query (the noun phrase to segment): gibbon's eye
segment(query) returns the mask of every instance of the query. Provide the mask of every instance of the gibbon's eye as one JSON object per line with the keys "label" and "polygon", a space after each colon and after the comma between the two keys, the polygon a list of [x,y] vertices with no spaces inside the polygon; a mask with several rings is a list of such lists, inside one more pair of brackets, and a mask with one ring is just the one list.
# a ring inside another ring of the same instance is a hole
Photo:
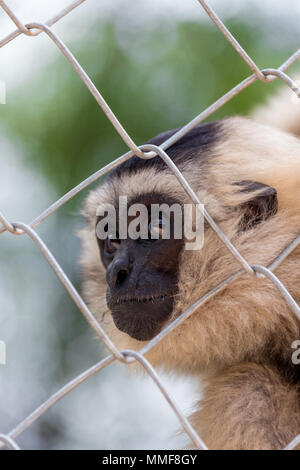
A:
{"label": "gibbon's eye", "polygon": [[161,217],[153,221],[151,221],[148,227],[149,229],[150,238],[152,238],[157,239],[162,238],[164,232],[165,226],[165,225],[162,218]]}
{"label": "gibbon's eye", "polygon": [[113,238],[112,234],[111,236],[110,234],[109,236],[105,241],[105,251],[110,254],[114,253],[118,248],[120,244],[120,242],[119,238]]}

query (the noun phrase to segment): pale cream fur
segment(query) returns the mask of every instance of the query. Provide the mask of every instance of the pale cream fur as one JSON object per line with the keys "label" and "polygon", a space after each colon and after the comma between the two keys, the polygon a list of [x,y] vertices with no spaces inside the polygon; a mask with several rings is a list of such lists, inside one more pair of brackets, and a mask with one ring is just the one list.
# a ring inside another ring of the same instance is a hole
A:
{"label": "pale cream fur", "polygon": [[[295,136],[300,136],[300,101],[294,91],[287,87],[282,87],[277,95],[273,96],[264,104],[256,108],[251,117],[258,122],[268,124],[276,128],[278,128]],[[293,77],[299,87],[300,84],[300,72]]]}
{"label": "pale cream fur", "polygon": [[[300,337],[300,323],[272,282],[242,273],[235,281],[203,305],[146,355],[152,365],[194,374],[204,373],[209,377],[205,399],[193,417],[195,427],[211,448],[279,448],[287,444],[289,439],[300,431],[297,388],[285,382],[278,370],[278,357],[286,364],[290,363],[292,352],[291,343]],[[186,165],[181,170],[207,209],[233,244],[250,264],[269,265],[300,232],[300,141],[287,133],[245,118],[235,117],[224,120],[222,138],[213,146],[210,164],[205,168]],[[118,195],[134,196],[144,192],[156,191],[175,196],[185,203],[189,200],[185,192],[169,170],[161,171],[147,169],[132,176],[124,175],[117,181],[105,182],[101,187],[90,193],[85,206],[87,225],[81,232],[83,248],[81,260],[84,276],[84,295],[93,313],[100,319],[105,330],[119,348],[139,350],[144,344],[117,330],[105,305],[105,276],[94,232],[96,210],[102,203],[113,202]],[[179,292],[171,321],[222,281],[240,269],[240,265],[210,227],[206,227],[204,248],[197,252],[183,250],[180,263]],[[253,194],[239,191],[235,183],[247,180],[256,181],[277,188],[279,207],[277,214],[256,227],[244,232],[237,229],[242,215],[241,207]],[[300,248],[297,248],[275,272],[297,302],[300,302]],[[269,418],[274,424],[261,429],[268,407],[272,408]],[[261,411],[261,422],[255,410],[257,406]],[[275,420],[282,429],[276,429]],[[234,387],[238,379],[239,387]]]}

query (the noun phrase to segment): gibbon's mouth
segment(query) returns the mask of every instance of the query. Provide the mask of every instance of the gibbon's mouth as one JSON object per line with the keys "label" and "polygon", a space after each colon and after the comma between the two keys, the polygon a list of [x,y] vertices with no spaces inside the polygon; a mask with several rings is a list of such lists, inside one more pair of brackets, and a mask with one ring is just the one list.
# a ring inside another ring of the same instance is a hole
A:
{"label": "gibbon's mouth", "polygon": [[146,341],[152,339],[161,329],[170,316],[173,310],[174,298],[172,294],[163,292],[145,296],[124,296],[116,298],[112,298],[107,294],[107,304],[112,313],[112,317],[117,328],[121,331],[127,334],[133,338],[140,341]]}
{"label": "gibbon's mouth", "polygon": [[167,297],[170,297],[170,294],[163,293],[161,294],[151,295],[139,297],[128,297],[118,298],[115,302],[116,304],[133,303],[145,303],[152,302],[152,303],[164,301]]}

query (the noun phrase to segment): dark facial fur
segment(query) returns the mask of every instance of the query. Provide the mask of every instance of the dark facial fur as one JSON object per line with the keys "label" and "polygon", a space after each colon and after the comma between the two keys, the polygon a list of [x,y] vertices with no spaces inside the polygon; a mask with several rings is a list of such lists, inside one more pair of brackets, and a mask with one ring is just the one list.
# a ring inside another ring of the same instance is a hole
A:
{"label": "dark facial fur", "polygon": [[[174,236],[167,240],[161,238],[154,241],[149,235],[149,239],[141,239],[133,240],[129,238],[115,241],[108,250],[108,242],[98,239],[101,257],[106,270],[107,291],[106,295],[107,305],[111,311],[114,322],[117,328],[138,340],[148,340],[158,333],[173,312],[174,298],[178,291],[178,269],[179,255],[183,246],[183,240],[174,239]],[[159,204],[163,203],[171,206],[176,202],[160,194],[143,195],[131,203],[143,203],[148,208],[149,214],[148,224],[150,222],[150,203]]]}

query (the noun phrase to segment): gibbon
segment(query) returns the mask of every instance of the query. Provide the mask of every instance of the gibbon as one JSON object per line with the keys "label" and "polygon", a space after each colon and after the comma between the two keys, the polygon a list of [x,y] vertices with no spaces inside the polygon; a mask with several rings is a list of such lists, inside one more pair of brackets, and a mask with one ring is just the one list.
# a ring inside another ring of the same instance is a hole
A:
{"label": "gibbon", "polygon": [[[186,374],[198,375],[204,385],[204,395],[190,419],[195,429],[210,449],[283,449],[300,431],[300,366],[292,363],[292,343],[300,338],[300,321],[271,281],[245,272],[206,302],[145,355],[152,365]],[[135,156],[112,171],[103,183],[89,193],[84,208],[86,223],[80,234],[82,246],[83,295],[92,311],[102,322],[103,328],[119,348],[138,350],[190,306],[241,267],[208,223],[204,223],[204,244],[201,250],[185,250],[183,239],[119,239],[117,235],[100,241],[96,234],[100,206],[111,204],[117,207],[120,194],[127,196],[129,203],[157,204],[190,203],[190,198],[159,156],[147,161]],[[182,173],[217,224],[250,265],[268,266],[300,233],[300,106],[292,102],[291,93],[285,92],[265,106],[255,111],[251,118],[232,117],[199,125],[168,149],[167,153]],[[296,301],[300,303],[300,245],[274,271]],[[148,143],[159,145],[173,134],[175,130],[158,135]]]}

